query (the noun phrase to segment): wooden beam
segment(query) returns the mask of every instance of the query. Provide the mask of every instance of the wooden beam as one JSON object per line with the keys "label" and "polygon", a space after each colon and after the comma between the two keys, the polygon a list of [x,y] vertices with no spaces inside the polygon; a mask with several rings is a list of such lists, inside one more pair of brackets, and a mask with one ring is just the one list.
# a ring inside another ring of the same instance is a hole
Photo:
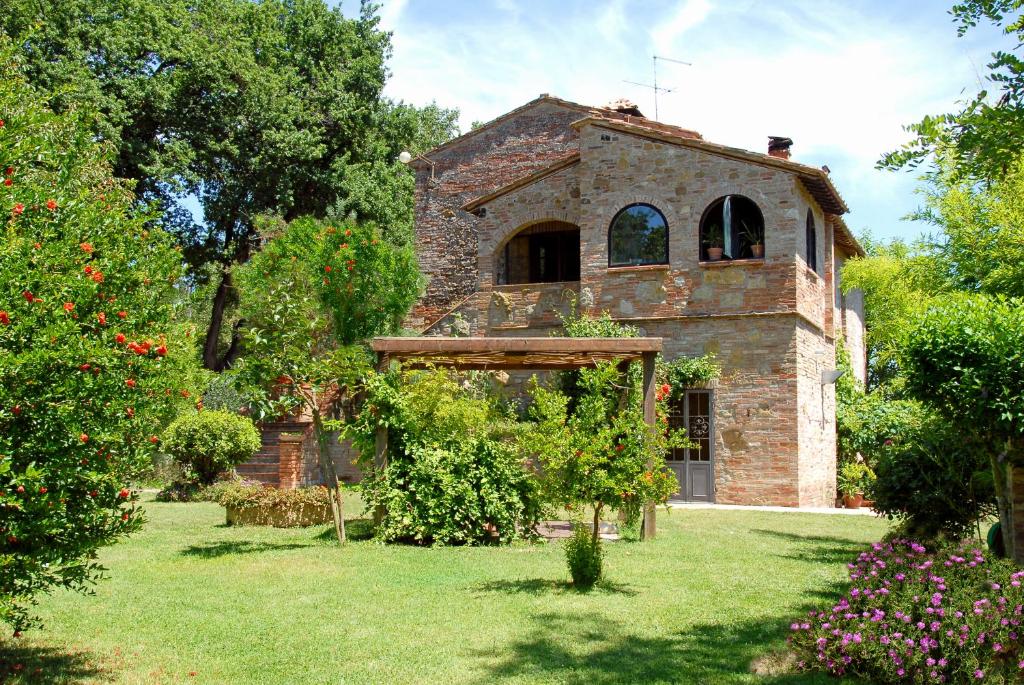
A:
{"label": "wooden beam", "polygon": [[[655,376],[656,364],[656,352],[645,352],[642,357],[643,365],[643,382],[642,386],[643,398],[643,414],[649,430],[657,431]],[[653,539],[656,534],[656,509],[654,503],[647,501],[644,505],[643,521],[640,539],[647,540]],[[653,468],[653,462],[649,460],[647,466],[649,470]]]}
{"label": "wooden beam", "polygon": [[372,349],[379,353],[384,353],[391,357],[413,357],[429,354],[454,355],[503,352],[509,353],[570,354],[577,353],[639,356],[646,352],[660,352],[662,348],[662,338],[576,338],[554,337],[479,337],[457,338],[434,336],[414,337],[379,337],[372,340]]}

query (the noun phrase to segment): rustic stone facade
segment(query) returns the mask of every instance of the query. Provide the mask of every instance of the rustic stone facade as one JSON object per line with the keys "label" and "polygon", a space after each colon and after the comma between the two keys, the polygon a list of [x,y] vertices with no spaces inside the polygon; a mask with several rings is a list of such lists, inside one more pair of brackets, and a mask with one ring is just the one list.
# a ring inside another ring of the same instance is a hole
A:
{"label": "rustic stone facade", "polygon": [[[418,257],[430,284],[409,322],[430,335],[549,335],[573,304],[596,314],[604,311],[665,340],[666,358],[715,352],[724,370],[714,394],[714,500],[723,503],[831,506],[835,497],[835,386],[822,383],[822,373],[834,369],[836,338],[842,334],[860,378],[864,376],[863,300],[855,293],[842,297],[834,274],[843,261],[861,250],[838,216],[846,209],[824,172],[788,160],[709,144],[694,133],[610,110],[585,107],[544,96],[428,154],[417,168],[416,227]],[[546,222],[562,222],[580,228],[580,280],[557,283],[503,284],[505,245],[524,229]],[[700,261],[699,224],[707,207],[725,195],[741,195],[755,202],[764,217],[764,258],[712,262]],[[608,231],[615,214],[634,202],[652,205],[664,215],[668,226],[668,264],[609,268]],[[806,253],[805,224],[809,211],[815,225],[818,270],[810,268]]]}

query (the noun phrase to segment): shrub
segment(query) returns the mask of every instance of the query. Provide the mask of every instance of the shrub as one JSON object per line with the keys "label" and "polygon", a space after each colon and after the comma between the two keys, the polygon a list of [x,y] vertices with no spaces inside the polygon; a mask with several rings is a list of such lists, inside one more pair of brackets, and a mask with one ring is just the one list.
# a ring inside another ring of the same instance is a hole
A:
{"label": "shrub", "polygon": [[[368,376],[365,385],[366,400],[357,415],[345,425],[345,436],[351,438],[360,453],[365,476],[360,485],[366,506],[382,508],[384,514],[376,533],[378,539],[426,544],[477,544],[494,540],[508,542],[525,530],[532,529],[540,519],[541,510],[535,478],[510,438],[510,418],[502,414],[496,401],[473,395],[462,387],[454,374],[436,371],[396,371]],[[382,469],[372,466],[377,426],[389,427],[388,462]]]}
{"label": "shrub", "polygon": [[844,398],[837,393],[837,451],[841,462],[856,460],[858,453],[870,467],[874,468],[883,454],[893,447],[898,448],[912,444],[919,439],[926,425],[934,426],[934,422],[929,422],[930,415],[918,402],[887,398],[880,390],[870,393],[859,392]]}
{"label": "shrub", "polygon": [[980,549],[970,545],[929,550],[917,542],[900,540],[875,544],[850,564],[850,582],[845,595],[829,608],[812,612],[805,618],[793,623],[790,641],[802,669],[821,670],[837,676],[856,675],[874,682],[948,683],[1018,682],[1024,670],[1024,587],[1024,571],[1017,571],[1010,562],[989,557]]}
{"label": "shrub", "polygon": [[983,445],[979,446],[952,429],[943,420],[937,420],[909,442],[884,448],[877,460],[875,481],[869,492],[876,511],[901,522],[905,534],[925,539],[941,536],[959,539],[969,534],[979,520],[995,514],[995,495],[988,455]]}
{"label": "shrub", "polygon": [[218,475],[251,458],[261,448],[261,438],[258,430],[250,419],[222,410],[208,410],[180,415],[164,432],[164,449],[181,464],[189,478],[202,485],[212,484]]}
{"label": "shrub", "polygon": [[196,358],[193,341],[180,334],[173,303],[182,261],[169,234],[148,226],[149,216],[138,214],[130,187],[114,178],[105,150],[97,145],[76,113],[56,115],[47,109],[45,97],[26,86],[9,41],[0,37],[0,221],[3,225],[0,256],[0,510],[0,620],[21,629],[29,622],[28,608],[36,594],[58,587],[85,591],[103,572],[95,557],[98,550],[139,529],[143,518],[128,485],[145,471],[158,441],[156,435],[181,401]]}
{"label": "shrub", "polygon": [[327,489],[321,486],[290,489],[282,489],[241,481],[226,481],[209,487],[202,493],[205,499],[242,513],[241,522],[253,525],[272,525],[276,527],[290,527],[325,523],[330,519],[331,495]]}
{"label": "shrub", "polygon": [[573,583],[578,589],[585,590],[590,588],[601,578],[603,552],[600,542],[593,539],[591,530],[586,525],[575,525],[571,536],[565,540],[564,547],[567,563]]}
{"label": "shrub", "polygon": [[720,376],[721,368],[713,354],[707,354],[697,357],[681,357],[661,364],[659,373],[672,388],[673,395],[677,398],[688,388],[703,387]]}

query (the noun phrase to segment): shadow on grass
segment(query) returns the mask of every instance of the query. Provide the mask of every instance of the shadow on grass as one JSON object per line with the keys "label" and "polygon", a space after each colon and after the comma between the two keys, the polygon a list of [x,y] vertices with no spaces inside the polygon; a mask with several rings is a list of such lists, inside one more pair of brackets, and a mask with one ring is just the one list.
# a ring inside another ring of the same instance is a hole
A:
{"label": "shadow on grass", "polygon": [[520,594],[537,595],[570,593],[587,594],[622,594],[628,596],[636,596],[639,592],[628,585],[603,580],[589,590],[579,590],[569,582],[535,578],[537,579],[505,580],[497,580],[477,585],[473,589],[477,591],[488,592],[500,592],[510,594]]}
{"label": "shadow on grass", "polygon": [[758,535],[770,537],[797,544],[788,548],[787,553],[779,555],[788,558],[806,560],[824,564],[846,564],[855,561],[857,556],[868,547],[863,541],[829,536],[802,535],[774,530],[758,529],[750,531]]}
{"label": "shadow on grass", "polygon": [[[564,614],[548,613],[533,616],[533,624],[521,639],[488,652],[478,652],[477,656],[486,661],[486,675],[478,682],[487,683],[506,678],[585,685],[610,685],[622,683],[741,683],[751,680],[755,662],[781,663],[785,660],[778,652],[783,649],[788,627],[784,618],[726,624],[702,624],[687,630],[658,637],[630,634],[628,624],[611,621],[605,615],[577,612]],[[789,671],[778,667],[758,676],[758,682],[767,684],[828,683],[829,679],[822,675]]]}
{"label": "shadow on grass", "polygon": [[[359,541],[372,539],[374,533],[374,529],[372,519],[366,518],[356,518],[352,519],[346,519],[346,539],[349,541]],[[316,536],[316,540],[333,542],[337,539],[333,523]]]}
{"label": "shadow on grass", "polygon": [[111,676],[95,662],[94,658],[88,653],[63,650],[55,648],[15,644],[10,641],[0,641],[0,683],[11,684],[17,683],[64,684],[107,682],[112,680]]}
{"label": "shadow on grass", "polygon": [[189,546],[181,551],[181,555],[205,558],[214,558],[229,555],[235,555],[268,552],[297,549],[309,547],[309,544],[287,543],[280,544],[276,543],[241,541],[221,541]]}

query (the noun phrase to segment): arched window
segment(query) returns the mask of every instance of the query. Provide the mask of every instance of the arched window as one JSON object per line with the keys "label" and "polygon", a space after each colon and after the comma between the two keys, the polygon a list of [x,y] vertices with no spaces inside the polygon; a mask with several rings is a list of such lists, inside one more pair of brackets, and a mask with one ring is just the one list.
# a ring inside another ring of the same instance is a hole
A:
{"label": "arched window", "polygon": [[806,259],[808,267],[817,272],[818,270],[816,228],[812,211],[808,208],[806,219],[806,236],[805,240],[806,248]]}
{"label": "arched window", "polygon": [[708,206],[701,219],[699,232],[700,238],[699,255],[700,261],[718,261],[724,259],[760,259],[764,257],[764,222],[762,214],[756,204],[748,198],[740,195],[727,195],[716,200]]}
{"label": "arched window", "polygon": [[610,267],[668,263],[668,229],[666,220],[659,210],[648,204],[637,203],[626,207],[619,211],[612,220],[609,230],[608,246]]}

